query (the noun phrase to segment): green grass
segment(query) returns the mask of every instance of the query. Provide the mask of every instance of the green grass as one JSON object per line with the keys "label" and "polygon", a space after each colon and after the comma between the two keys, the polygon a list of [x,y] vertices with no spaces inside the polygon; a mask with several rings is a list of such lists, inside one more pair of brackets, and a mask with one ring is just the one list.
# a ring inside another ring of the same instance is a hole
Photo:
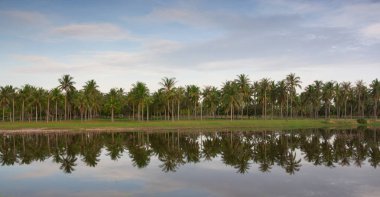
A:
{"label": "green grass", "polygon": [[[214,129],[229,128],[248,128],[253,130],[264,129],[291,129],[314,128],[347,128],[361,126],[354,120],[339,120],[335,119],[331,120],[295,119],[293,120],[232,120],[234,121],[226,120],[192,120],[170,121],[154,121],[144,122],[120,120],[113,122],[109,120],[95,120],[82,122],[77,120],[57,122],[17,122],[13,123],[7,122],[0,122],[0,130],[21,130],[28,129],[59,130],[84,130],[82,129],[91,130],[144,130],[177,129],[209,129],[216,128]],[[380,127],[380,121],[370,121],[366,126],[373,127]]]}

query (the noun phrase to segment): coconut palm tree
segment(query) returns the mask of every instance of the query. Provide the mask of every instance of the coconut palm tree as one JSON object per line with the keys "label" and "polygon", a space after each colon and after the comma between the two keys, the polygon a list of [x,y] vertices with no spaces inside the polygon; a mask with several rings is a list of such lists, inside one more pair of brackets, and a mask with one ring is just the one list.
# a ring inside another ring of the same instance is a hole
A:
{"label": "coconut palm tree", "polygon": [[187,85],[186,88],[185,94],[187,98],[188,102],[188,108],[193,107],[193,112],[195,120],[197,117],[197,108],[201,94],[200,88],[198,86],[194,85]]}
{"label": "coconut palm tree", "polygon": [[326,83],[325,83],[323,87],[322,99],[323,99],[325,106],[325,117],[327,120],[327,114],[329,119],[330,117],[330,113],[331,101],[334,97],[335,94],[334,89],[335,82],[331,81],[330,81]]}
{"label": "coconut palm tree", "polygon": [[58,104],[61,100],[63,96],[61,93],[61,90],[58,88],[54,88],[50,91],[51,97],[52,102],[55,102],[55,121],[58,121]]}
{"label": "coconut palm tree", "polygon": [[139,120],[143,120],[144,118],[144,105],[146,100],[149,96],[149,90],[146,85],[145,83],[140,82],[136,82],[136,83],[132,85],[132,88],[131,93],[137,102],[138,108],[138,118]]}
{"label": "coconut palm tree", "polygon": [[347,102],[349,98],[349,95],[351,87],[351,83],[349,82],[343,82],[340,84],[341,90],[344,106],[344,115],[346,119],[347,117]]}
{"label": "coconut palm tree", "polygon": [[249,75],[241,74],[239,75],[237,75],[237,79],[235,80],[239,87],[239,90],[242,95],[243,99],[242,98],[241,111],[241,116],[243,116],[244,108],[247,108],[247,114],[248,112],[248,105],[250,98],[252,94],[252,92],[250,86],[251,81],[250,80],[248,76]]}
{"label": "coconut palm tree", "polygon": [[378,79],[374,79],[376,80],[373,80],[371,84],[370,83],[371,91],[370,89],[372,98],[374,101],[374,114],[376,121],[377,119],[377,114],[378,102],[380,99],[380,83]]}
{"label": "coconut palm tree", "polygon": [[230,120],[232,121],[233,119],[234,109],[239,107],[239,103],[240,104],[242,100],[242,96],[239,90],[239,87],[237,83],[233,81],[227,81],[223,84],[222,91],[222,103],[224,104],[226,113],[230,112]]}
{"label": "coconut palm tree", "polygon": [[11,103],[12,105],[11,112],[9,112],[9,121],[14,122],[15,104],[16,93],[17,89],[10,85],[6,85],[6,86],[0,88],[0,103],[3,108],[3,122],[5,119],[5,108],[10,108]]}
{"label": "coconut palm tree", "polygon": [[277,82],[276,89],[275,88],[277,100],[279,104],[280,110],[280,115],[282,119],[283,117],[283,109],[286,101],[287,95],[287,89],[285,80],[280,80],[282,81]]}
{"label": "coconut palm tree", "polygon": [[364,106],[366,93],[367,89],[363,81],[364,80],[360,80],[356,82],[355,92],[358,100],[357,99],[358,107],[358,115],[360,115],[360,113],[363,119],[364,117]]}
{"label": "coconut palm tree", "polygon": [[89,119],[92,119],[94,115],[94,111],[99,101],[97,98],[99,96],[100,92],[98,89],[99,86],[97,84],[95,80],[88,80],[83,87],[84,93],[86,97],[88,106],[89,114]]}
{"label": "coconut palm tree", "polygon": [[288,88],[290,99],[290,116],[292,119],[293,115],[293,102],[294,98],[296,95],[296,88],[301,88],[301,84],[300,77],[296,76],[294,73],[290,73],[290,74],[286,76],[286,80]]}
{"label": "coconut palm tree", "polygon": [[[80,113],[80,116],[82,122],[84,118],[84,113],[88,105],[87,101],[88,101],[86,96],[83,90],[80,91],[75,94],[74,104],[78,109]],[[57,101],[56,99],[56,103],[57,105]]]}
{"label": "coconut palm tree", "polygon": [[5,87],[0,87],[0,104],[2,107],[2,111],[3,115],[2,116],[2,120],[4,123],[5,119],[5,108],[8,108],[11,102],[11,96],[12,98],[11,94],[12,94],[10,90],[11,88],[8,86],[3,86]]}
{"label": "coconut palm tree", "polygon": [[29,104],[27,103],[31,98],[31,92],[33,88],[31,85],[26,84],[18,90],[18,95],[22,102],[21,109],[21,121],[24,121],[25,111],[25,104]]}
{"label": "coconut palm tree", "polygon": [[65,120],[67,120],[67,98],[69,93],[75,90],[74,84],[76,83],[73,81],[73,77],[67,74],[66,74],[61,77],[63,78],[58,79],[60,85],[58,87],[61,91],[65,91],[65,107],[64,111],[65,115],[64,116]]}
{"label": "coconut palm tree", "polygon": [[203,102],[205,106],[212,115],[214,119],[215,117],[215,113],[219,104],[220,98],[220,94],[219,90],[215,87],[211,86],[206,86],[202,93],[203,99],[204,97]]}
{"label": "coconut palm tree", "polygon": [[181,87],[177,87],[179,88],[175,88],[174,93],[174,98],[177,103],[177,120],[180,120],[180,111],[181,101],[184,100],[185,96],[185,88]]}
{"label": "coconut palm tree", "polygon": [[[176,78],[172,78],[164,77],[159,84],[162,86],[164,91],[166,95],[167,106],[168,114],[168,120],[170,116],[170,108],[171,110],[171,116],[173,121],[174,119],[173,112],[173,91],[175,87],[176,82]],[[172,101],[172,107],[170,107],[170,101]]]}
{"label": "coconut palm tree", "polygon": [[264,117],[264,119],[266,119],[267,111],[267,105],[268,99],[267,97],[270,91],[271,87],[271,82],[269,78],[265,78],[261,79],[259,84],[260,88],[261,101],[262,105],[262,114]]}

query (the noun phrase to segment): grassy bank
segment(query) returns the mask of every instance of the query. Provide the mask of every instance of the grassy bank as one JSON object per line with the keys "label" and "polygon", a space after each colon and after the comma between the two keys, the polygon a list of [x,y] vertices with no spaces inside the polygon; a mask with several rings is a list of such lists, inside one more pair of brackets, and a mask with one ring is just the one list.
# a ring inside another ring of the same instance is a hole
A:
{"label": "grassy bank", "polygon": [[[266,129],[290,129],[313,128],[324,128],[328,127],[339,128],[347,128],[359,126],[355,120],[327,120],[298,119],[294,120],[236,120],[232,121],[226,120],[202,120],[204,121],[196,120],[172,121],[153,121],[145,122],[118,120],[120,121],[111,122],[108,120],[97,120],[81,122],[76,120],[71,121],[53,122],[45,123],[47,122],[14,122],[16,123],[4,122],[0,122],[0,130],[18,130],[33,129],[56,130],[62,129],[75,130],[84,130],[82,129],[91,130],[91,129],[98,130],[143,130],[166,129],[202,129],[235,128],[248,128],[253,130]],[[370,121],[366,126],[375,127],[380,127],[380,121]]]}

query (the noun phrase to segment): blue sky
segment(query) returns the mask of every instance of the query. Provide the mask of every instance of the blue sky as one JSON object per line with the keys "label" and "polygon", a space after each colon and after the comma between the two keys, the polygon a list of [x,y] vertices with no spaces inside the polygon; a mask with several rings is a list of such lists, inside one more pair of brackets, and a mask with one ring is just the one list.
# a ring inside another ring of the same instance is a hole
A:
{"label": "blue sky", "polygon": [[220,86],[225,80],[232,79],[240,73],[248,74],[252,80],[258,80],[264,77],[279,81],[292,71],[300,76],[304,86],[317,79],[354,82],[361,79],[367,82],[379,77],[380,69],[380,1],[338,0],[305,1],[297,0],[243,0],[239,1],[203,0],[166,1],[162,0],[111,1],[36,0],[0,0],[0,86],[10,84],[18,87],[28,83],[46,88],[52,88],[58,85],[57,78],[67,73],[73,76],[79,89],[87,80],[95,79],[104,93],[114,87],[128,88],[137,81],[144,81],[153,91],[159,87],[158,83],[163,76],[176,77],[179,85],[194,84],[201,86],[210,85]]}

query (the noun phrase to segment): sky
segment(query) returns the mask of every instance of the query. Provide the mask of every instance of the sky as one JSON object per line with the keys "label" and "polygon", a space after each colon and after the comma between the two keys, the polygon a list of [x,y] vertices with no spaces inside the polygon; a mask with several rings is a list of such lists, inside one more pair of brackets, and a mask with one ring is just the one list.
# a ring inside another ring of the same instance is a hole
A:
{"label": "sky", "polygon": [[300,76],[303,87],[315,80],[333,80],[338,82],[363,80],[368,84],[374,79],[380,77],[380,0],[242,0],[236,1],[224,0],[111,0],[107,1],[87,0],[0,0],[0,86],[9,85],[20,87],[25,84],[29,84],[49,89],[58,86],[58,78],[65,74],[69,74],[74,77],[76,87],[80,89],[88,80],[95,79],[101,91],[108,92],[110,88],[119,87],[128,89],[138,81],[145,82],[153,92],[160,87],[159,82],[163,77],[175,77],[179,86],[193,84],[203,87],[210,84],[219,87],[227,80],[232,80],[239,74],[247,74],[254,82],[265,77],[274,80],[282,80],[289,72]]}

